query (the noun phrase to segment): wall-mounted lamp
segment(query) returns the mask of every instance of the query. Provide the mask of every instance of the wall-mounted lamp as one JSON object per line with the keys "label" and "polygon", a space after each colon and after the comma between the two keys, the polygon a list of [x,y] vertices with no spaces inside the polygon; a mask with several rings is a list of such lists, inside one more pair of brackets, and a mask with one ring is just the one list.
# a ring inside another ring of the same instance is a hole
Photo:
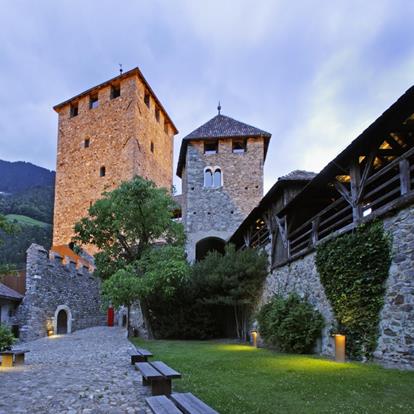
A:
{"label": "wall-mounted lamp", "polygon": [[335,341],[335,361],[338,362],[345,362],[345,354],[346,340],[346,336],[341,334],[336,334],[334,335]]}

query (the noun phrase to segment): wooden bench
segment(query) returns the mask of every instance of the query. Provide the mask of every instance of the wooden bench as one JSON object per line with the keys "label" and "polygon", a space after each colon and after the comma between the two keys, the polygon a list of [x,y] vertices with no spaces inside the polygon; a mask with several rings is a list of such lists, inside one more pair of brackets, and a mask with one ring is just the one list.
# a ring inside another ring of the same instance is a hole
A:
{"label": "wooden bench", "polygon": [[165,396],[155,396],[146,398],[146,401],[151,410],[155,414],[220,414],[191,393],[173,393],[169,399]]}
{"label": "wooden bench", "polygon": [[12,367],[14,361],[14,365],[18,366],[19,365],[23,365],[24,363],[25,357],[25,353],[30,351],[28,350],[7,350],[9,351],[4,351],[0,352],[0,354],[2,358],[2,362],[1,366],[4,367]]}
{"label": "wooden bench", "polygon": [[142,362],[146,362],[148,361],[148,357],[152,357],[153,355],[151,352],[145,349],[141,348],[136,348],[136,353],[131,355],[131,365],[134,365],[135,363]]}
{"label": "wooden bench", "polygon": [[151,385],[152,394],[153,396],[162,395],[170,395],[172,388],[171,381],[172,379],[181,378],[181,374],[168,366],[164,363],[160,361],[156,361],[151,363],[145,362],[140,362],[135,364],[135,367],[140,370],[141,374],[143,378],[143,385]]}

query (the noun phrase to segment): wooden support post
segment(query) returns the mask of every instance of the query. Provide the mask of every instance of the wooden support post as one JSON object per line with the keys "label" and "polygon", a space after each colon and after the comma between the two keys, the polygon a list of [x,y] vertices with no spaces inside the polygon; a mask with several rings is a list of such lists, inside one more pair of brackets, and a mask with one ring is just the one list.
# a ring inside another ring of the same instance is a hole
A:
{"label": "wooden support post", "polygon": [[399,162],[400,178],[400,189],[401,195],[403,195],[409,192],[411,188],[410,181],[410,165],[408,160],[407,159],[403,159]]}
{"label": "wooden support post", "polygon": [[312,222],[312,245],[315,246],[318,240],[318,231],[320,219],[320,218],[318,215]]}
{"label": "wooden support post", "polygon": [[352,163],[350,168],[351,188],[351,195],[353,215],[353,219],[354,223],[359,223],[362,217],[362,207],[359,202],[360,185],[361,179],[360,168],[357,158]]}

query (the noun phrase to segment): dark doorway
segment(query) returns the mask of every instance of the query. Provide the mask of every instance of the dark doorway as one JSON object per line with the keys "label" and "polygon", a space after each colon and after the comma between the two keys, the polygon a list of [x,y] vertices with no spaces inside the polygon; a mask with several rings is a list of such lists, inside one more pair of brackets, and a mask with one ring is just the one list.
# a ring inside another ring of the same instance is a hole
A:
{"label": "dark doorway", "polygon": [[210,251],[216,251],[224,255],[225,242],[224,240],[216,237],[209,237],[201,240],[197,242],[196,247],[196,261],[203,260]]}
{"label": "dark doorway", "polygon": [[57,334],[67,334],[68,329],[67,324],[67,313],[64,309],[60,310],[57,316]]}

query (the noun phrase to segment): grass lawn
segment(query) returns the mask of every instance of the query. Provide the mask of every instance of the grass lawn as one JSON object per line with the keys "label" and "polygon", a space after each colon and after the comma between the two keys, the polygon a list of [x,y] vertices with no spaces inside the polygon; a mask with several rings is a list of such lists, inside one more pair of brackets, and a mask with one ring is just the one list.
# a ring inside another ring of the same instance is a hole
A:
{"label": "grass lawn", "polygon": [[213,341],[146,341],[133,338],[133,342],[153,352],[155,360],[161,360],[182,373],[183,378],[174,381],[174,391],[192,392],[221,413],[225,414],[262,413],[260,414],[297,413],[414,413],[414,372],[402,372],[395,370],[387,370],[373,364],[349,363],[342,364],[311,356],[302,356],[276,353],[263,349],[255,349],[246,345],[229,344]]}
{"label": "grass lawn", "polygon": [[31,218],[27,216],[21,215],[11,214],[9,214],[5,217],[10,221],[17,221],[17,223],[25,225],[31,225],[41,227],[45,227],[50,226],[50,224]]}

